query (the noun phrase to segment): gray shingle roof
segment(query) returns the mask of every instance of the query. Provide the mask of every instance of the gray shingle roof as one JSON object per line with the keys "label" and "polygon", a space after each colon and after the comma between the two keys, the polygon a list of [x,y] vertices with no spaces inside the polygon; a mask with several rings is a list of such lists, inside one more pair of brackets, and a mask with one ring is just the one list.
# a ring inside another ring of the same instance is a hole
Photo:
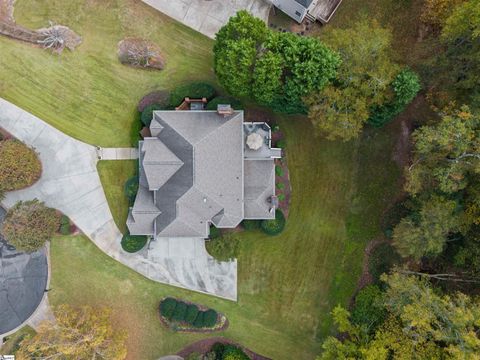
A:
{"label": "gray shingle roof", "polygon": [[305,8],[308,9],[312,3],[314,1],[312,0],[294,0]]}
{"label": "gray shingle roof", "polygon": [[127,222],[129,228],[132,234],[142,232],[163,237],[208,237],[211,221],[217,226],[229,228],[237,226],[245,217],[262,219],[275,217],[269,213],[270,206],[267,200],[275,191],[273,160],[244,160],[244,141],[243,112],[237,111],[225,117],[214,111],[155,111],[150,129],[153,137],[145,139],[140,145],[140,190]]}

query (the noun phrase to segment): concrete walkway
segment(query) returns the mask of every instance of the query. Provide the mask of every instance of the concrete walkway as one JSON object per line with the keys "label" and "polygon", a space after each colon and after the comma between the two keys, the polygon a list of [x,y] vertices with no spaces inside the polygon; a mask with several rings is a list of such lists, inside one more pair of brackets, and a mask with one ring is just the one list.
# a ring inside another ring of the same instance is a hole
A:
{"label": "concrete walkway", "polygon": [[[146,250],[140,253],[130,254],[123,251],[120,244],[122,236],[114,221],[105,196],[96,167],[98,159],[97,148],[69,137],[36,117],[0,98],[0,126],[17,138],[35,149],[39,154],[43,167],[43,172],[39,181],[31,187],[24,190],[8,193],[3,202],[7,208],[13,206],[17,201],[37,198],[45,202],[47,206],[58,209],[68,216],[99,248],[110,256],[149,278],[156,281],[233,300],[237,300],[237,261],[217,262],[204,251],[195,251],[195,257],[181,255],[185,252],[185,243],[172,241],[170,250],[175,256],[168,255],[158,256],[158,250],[152,255]],[[196,248],[205,244],[195,244]]]}
{"label": "concrete walkway", "polygon": [[247,10],[253,15],[267,22],[270,9],[272,5],[268,0],[171,0],[141,0],[161,12],[195,30],[213,39],[220,28],[227,23],[229,18],[234,15],[240,10]]}
{"label": "concrete walkway", "polygon": [[137,148],[105,148],[97,147],[97,156],[99,160],[136,160],[139,156]]}

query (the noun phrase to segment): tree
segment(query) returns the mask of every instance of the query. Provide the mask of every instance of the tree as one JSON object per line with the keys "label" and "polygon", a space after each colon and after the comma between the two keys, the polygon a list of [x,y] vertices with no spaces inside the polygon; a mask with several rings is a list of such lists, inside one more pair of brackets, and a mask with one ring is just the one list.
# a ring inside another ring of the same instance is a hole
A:
{"label": "tree", "polygon": [[399,67],[391,61],[390,50],[392,36],[390,31],[382,28],[375,22],[359,21],[350,29],[334,29],[325,39],[326,43],[340,54],[342,61],[334,85],[329,87],[323,92],[314,92],[307,97],[306,102],[310,108],[309,117],[319,133],[325,135],[331,140],[338,139],[346,141],[358,137],[370,114],[370,108],[391,101],[394,95],[391,86]]}
{"label": "tree", "polygon": [[340,89],[336,87],[330,86],[322,92],[310,96],[306,99],[306,103],[309,107],[309,111],[308,116],[312,122],[317,134],[326,136],[327,139],[332,140],[341,139],[339,140],[348,141],[358,137],[369,115],[367,101],[366,97],[358,96],[357,91],[353,88]]}
{"label": "tree", "polygon": [[458,95],[462,96],[473,101],[475,106],[480,106],[480,91],[479,87],[480,81],[480,0],[470,0],[462,3],[454,8],[447,20],[441,34],[441,39],[447,47],[445,54],[440,58],[441,64],[440,70],[449,76],[448,82],[452,84]]}
{"label": "tree", "polygon": [[386,289],[382,297],[387,316],[372,336],[365,332],[363,328],[350,321],[350,313],[338,305],[332,313],[339,331],[343,333],[342,340],[332,337],[327,338],[322,347],[324,351],[318,359],[322,360],[339,359],[359,359],[376,360],[399,359],[476,359],[480,349],[480,339],[478,333],[478,328],[480,324],[480,302],[478,298],[473,299],[462,293],[457,293],[453,295],[440,295],[426,279],[404,274],[400,271],[389,275],[383,275],[382,279],[386,284]]}
{"label": "tree", "polygon": [[41,174],[42,169],[42,165],[35,151],[16,139],[8,139],[0,141],[0,192],[18,190],[31,185],[37,181]]}
{"label": "tree", "polygon": [[3,224],[2,233],[7,241],[19,251],[33,252],[43,247],[45,243],[51,239],[60,225],[60,217],[55,210],[47,207],[36,199],[31,201],[19,202],[8,211]]}
{"label": "tree", "polygon": [[368,285],[357,294],[355,298],[355,305],[351,314],[351,319],[354,324],[364,327],[367,333],[374,333],[378,326],[384,322],[386,316],[386,312],[383,303],[383,293],[377,285]]}
{"label": "tree", "polygon": [[398,225],[394,228],[393,239],[393,244],[401,256],[406,257],[412,257],[419,261],[423,256],[436,255],[442,252],[448,239],[448,235],[457,230],[460,222],[458,217],[455,213],[457,206],[456,202],[439,196],[434,196],[422,204],[418,220],[411,216],[402,219]]}
{"label": "tree", "polygon": [[422,11],[420,18],[424,24],[431,26],[435,30],[441,29],[454,8],[464,0],[426,0],[423,6]]}
{"label": "tree", "polygon": [[447,193],[453,193],[465,189],[469,181],[469,175],[480,173],[480,120],[479,116],[471,113],[468,107],[464,107],[450,114],[445,114],[437,125],[421,127],[413,133],[414,149],[414,155],[413,164],[407,169],[406,174],[407,181],[406,190],[412,194],[417,194],[424,190],[437,190]]}
{"label": "tree", "polygon": [[34,358],[49,359],[69,359],[88,360],[92,359],[119,360],[126,358],[127,351],[124,342],[126,337],[123,331],[114,330],[110,322],[111,312],[107,309],[96,309],[86,306],[77,309],[65,304],[55,309],[55,322],[46,321],[41,324],[36,334],[23,340],[17,353],[19,359],[30,359]]}
{"label": "tree", "polygon": [[214,46],[214,66],[216,74],[220,82],[230,94],[240,97],[252,97],[261,104],[272,107],[275,111],[291,113],[307,112],[302,98],[314,91],[321,91],[335,76],[336,70],[340,63],[340,57],[315,38],[307,37],[300,37],[294,34],[273,32],[267,29],[263,21],[255,18],[246,11],[240,11],[220,30],[216,37],[216,42]]}

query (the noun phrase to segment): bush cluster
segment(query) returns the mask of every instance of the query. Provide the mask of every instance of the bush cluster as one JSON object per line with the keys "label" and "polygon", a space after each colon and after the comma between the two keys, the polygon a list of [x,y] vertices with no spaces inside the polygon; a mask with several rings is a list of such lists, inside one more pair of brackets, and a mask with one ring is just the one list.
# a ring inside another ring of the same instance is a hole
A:
{"label": "bush cluster", "polygon": [[186,97],[196,99],[200,99],[205,98],[209,101],[213,99],[216,95],[216,91],[214,87],[208,83],[198,82],[188,84],[184,85],[178,87],[171,92],[169,102],[169,106],[176,107],[180,105]]}
{"label": "bush cluster", "polygon": [[217,260],[222,261],[228,261],[236,257],[238,252],[238,244],[239,246],[238,239],[233,235],[229,236],[224,236],[213,239],[207,242],[206,246],[208,253],[212,256]]}
{"label": "bush cluster", "polygon": [[155,111],[165,109],[163,108],[165,107],[160,104],[153,104],[146,106],[142,112],[141,113],[141,121],[144,126],[149,127],[151,122],[153,118],[153,112]]}
{"label": "bush cluster", "polygon": [[262,220],[260,226],[263,232],[269,235],[274,236],[280,234],[284,229],[286,224],[286,220],[284,215],[282,211],[279,209],[277,209],[275,219],[271,220]]}
{"label": "bush cluster", "polygon": [[246,355],[242,349],[234,345],[230,344],[215,343],[212,347],[211,352],[208,354],[213,353],[216,360],[250,360],[250,358]]}
{"label": "bush cluster", "polygon": [[61,235],[70,235],[71,231],[70,230],[70,220],[66,215],[62,215],[61,219],[60,220],[60,226],[59,231]]}
{"label": "bush cluster", "polygon": [[244,106],[243,105],[238,99],[231,97],[223,97],[219,96],[221,97],[216,97],[210,101],[207,105],[206,110],[217,110],[218,105],[223,104],[230,104],[233,109],[236,110],[244,110]]}
{"label": "bush cluster", "polygon": [[42,168],[40,161],[35,151],[16,139],[8,139],[6,140],[0,141],[0,190],[5,191],[11,191],[21,189],[31,185],[37,181],[41,174]]}
{"label": "bush cluster", "polygon": [[3,224],[2,233],[6,240],[18,250],[28,252],[33,252],[43,247],[45,243],[51,239],[59,228],[60,224],[60,218],[54,209],[49,208],[36,199],[31,201],[19,202],[8,211]]}
{"label": "bush cluster", "polygon": [[121,241],[121,245],[124,251],[131,253],[134,253],[139,251],[144,248],[148,240],[148,237],[143,235],[131,235],[128,233],[123,236],[123,237]]}
{"label": "bush cluster", "polygon": [[245,230],[249,231],[250,230],[255,230],[260,228],[260,221],[258,220],[243,220],[242,222],[242,226]]}
{"label": "bush cluster", "polygon": [[134,202],[138,191],[139,185],[139,176],[135,176],[130,178],[125,182],[124,189],[124,193],[127,198],[129,202],[131,206]]}
{"label": "bush cluster", "polygon": [[214,309],[209,309],[205,311],[201,311],[195,304],[188,304],[182,301],[172,298],[166,298],[160,302],[160,314],[169,321],[189,325],[195,328],[212,328],[218,323],[218,314]]}

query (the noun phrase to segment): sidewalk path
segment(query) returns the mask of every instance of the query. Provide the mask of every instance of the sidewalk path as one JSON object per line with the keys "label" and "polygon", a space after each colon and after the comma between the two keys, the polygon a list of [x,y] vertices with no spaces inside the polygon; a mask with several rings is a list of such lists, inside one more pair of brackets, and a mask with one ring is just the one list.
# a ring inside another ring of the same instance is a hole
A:
{"label": "sidewalk path", "polygon": [[240,10],[247,10],[253,15],[267,22],[270,9],[272,5],[269,0],[174,0],[141,0],[145,3],[151,6],[157,10],[195,30],[213,39],[220,28],[227,23],[230,17],[235,15]]}
{"label": "sidewalk path", "polygon": [[[102,250],[110,256],[149,278],[156,281],[233,300],[237,300],[237,262],[219,262],[210,257],[206,251],[195,251],[195,257],[188,255],[183,256],[184,244],[170,241],[170,245],[174,248],[178,246],[177,250],[170,248],[168,253],[158,256],[158,249],[152,256],[147,249],[140,253],[130,254],[123,251],[120,244],[122,236],[114,221],[105,196],[96,167],[98,159],[97,148],[74,139],[66,135],[38,118],[1,98],[0,100],[0,126],[17,138],[35,149],[39,154],[43,167],[43,172],[39,181],[31,187],[23,190],[8,193],[3,202],[4,206],[11,207],[18,201],[36,198],[45,202],[47,206],[58,209],[65,214]],[[204,248],[203,239],[201,244],[195,244],[196,249],[200,245]]]}
{"label": "sidewalk path", "polygon": [[97,147],[97,156],[99,160],[135,160],[139,158],[138,149],[136,148],[105,148]]}

